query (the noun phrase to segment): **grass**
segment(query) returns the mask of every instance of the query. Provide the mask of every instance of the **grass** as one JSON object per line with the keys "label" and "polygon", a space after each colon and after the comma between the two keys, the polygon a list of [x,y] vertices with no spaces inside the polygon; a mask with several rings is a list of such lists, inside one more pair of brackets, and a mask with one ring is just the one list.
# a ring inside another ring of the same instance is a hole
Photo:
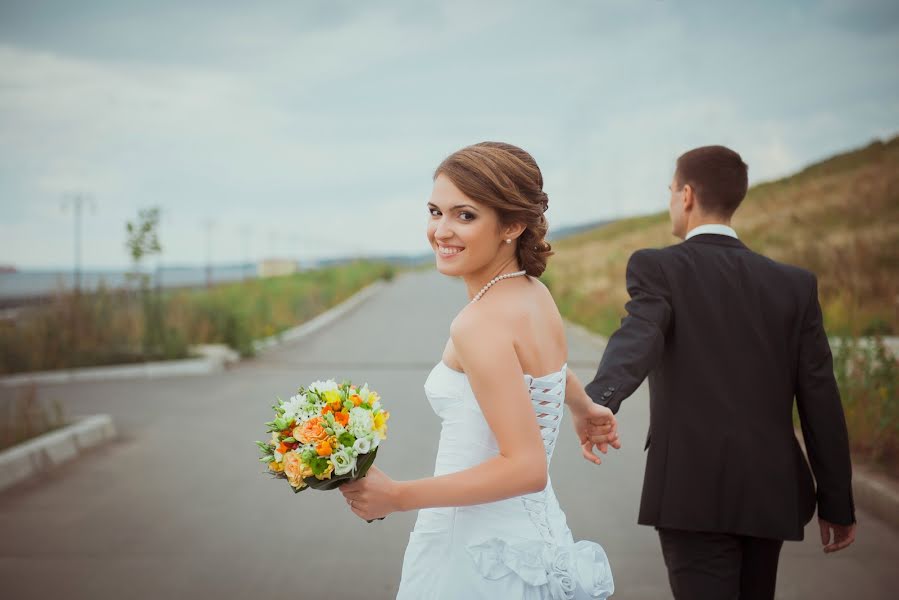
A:
{"label": "grass", "polygon": [[394,272],[393,266],[359,260],[351,264],[288,275],[220,285],[210,289],[152,292],[147,295],[121,290],[101,289],[91,294],[58,293],[49,305],[33,308],[15,320],[0,323],[0,374],[157,360],[185,358],[192,344],[224,343],[246,356],[253,354],[253,341],[273,335],[306,321],[346,299],[363,287],[379,278],[390,279]]}
{"label": "grass", "polygon": [[21,389],[20,394],[16,397],[5,400],[0,409],[0,450],[11,447],[32,438],[64,426],[66,422],[60,402],[54,402],[52,406],[48,406],[38,400],[36,386],[32,384]]}
{"label": "grass", "polygon": [[899,398],[896,393],[899,382],[899,364],[879,337],[863,342],[856,339],[847,338],[837,346],[834,353],[834,369],[840,391],[855,456],[873,464],[886,468],[888,472],[895,474],[899,465]]}

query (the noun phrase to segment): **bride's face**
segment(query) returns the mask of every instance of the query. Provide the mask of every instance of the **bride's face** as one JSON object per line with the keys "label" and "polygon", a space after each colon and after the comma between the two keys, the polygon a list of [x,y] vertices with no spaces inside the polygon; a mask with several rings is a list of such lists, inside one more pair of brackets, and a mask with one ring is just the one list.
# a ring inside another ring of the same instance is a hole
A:
{"label": "bride's face", "polygon": [[431,196],[428,203],[429,217],[427,231],[428,239],[436,255],[436,267],[442,274],[453,276],[462,276],[485,267],[495,258],[503,241],[497,211],[467,197],[445,175],[441,174],[435,180]]}

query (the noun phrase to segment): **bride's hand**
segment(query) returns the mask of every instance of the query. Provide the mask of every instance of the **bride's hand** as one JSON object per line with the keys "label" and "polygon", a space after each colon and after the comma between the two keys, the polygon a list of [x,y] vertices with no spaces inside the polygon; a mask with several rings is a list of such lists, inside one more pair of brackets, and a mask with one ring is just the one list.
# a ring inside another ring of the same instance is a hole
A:
{"label": "bride's hand", "polygon": [[577,410],[571,410],[573,424],[582,449],[582,456],[587,460],[596,464],[601,464],[601,459],[594,453],[594,447],[604,454],[607,453],[609,445],[618,450],[621,446],[617,428],[617,420],[611,410],[606,407],[594,403],[592,401],[582,403]]}
{"label": "bride's hand", "polygon": [[344,496],[352,511],[361,518],[369,521],[387,516],[389,514],[400,510],[399,501],[399,485],[382,471],[373,465],[364,478],[342,485],[339,489]]}

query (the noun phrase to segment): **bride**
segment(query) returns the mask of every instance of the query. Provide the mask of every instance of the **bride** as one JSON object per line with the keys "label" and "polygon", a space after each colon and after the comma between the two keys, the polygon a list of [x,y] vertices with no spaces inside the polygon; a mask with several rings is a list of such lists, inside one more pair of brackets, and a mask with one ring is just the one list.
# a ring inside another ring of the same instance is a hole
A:
{"label": "bride", "polygon": [[574,542],[549,480],[548,471],[565,403],[569,406],[585,457],[598,464],[589,436],[601,433],[617,448],[617,430],[612,412],[591,402],[572,373],[566,369],[567,351],[563,321],[547,288],[538,280],[552,251],[544,238],[548,228],[544,214],[548,204],[539,167],[526,151],[506,143],[484,142],[461,149],[445,159],[435,171],[427,233],[441,274],[463,278],[471,300],[454,319],[441,362],[434,367],[425,384],[426,395],[442,426],[434,477],[396,482],[374,466],[365,478],[340,488],[354,513],[364,519],[380,518],[394,511],[420,510],[405,553],[398,599],[537,599],[606,598],[614,591],[610,567],[601,545],[587,541]]}

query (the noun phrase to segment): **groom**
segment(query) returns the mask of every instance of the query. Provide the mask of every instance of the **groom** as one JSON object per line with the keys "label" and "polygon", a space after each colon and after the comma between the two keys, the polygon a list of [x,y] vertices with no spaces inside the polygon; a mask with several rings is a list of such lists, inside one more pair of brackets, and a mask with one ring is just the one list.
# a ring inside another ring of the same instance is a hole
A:
{"label": "groom", "polygon": [[[747,167],[737,153],[720,145],[693,149],[679,157],[670,190],[670,215],[674,235],[686,241],[663,249],[644,249],[633,254],[627,266],[628,313],[609,341],[596,375],[585,389],[594,402],[616,411],[649,375],[651,416],[646,469],[638,522],[657,528],[675,599],[773,599],[779,555],[783,540],[800,540],[816,506],[825,553],[840,550],[852,543],[856,529],[847,433],[813,273],[773,261],[748,249],[729,225],[747,190]],[[794,397],[817,489],[794,434],[792,412]]]}

